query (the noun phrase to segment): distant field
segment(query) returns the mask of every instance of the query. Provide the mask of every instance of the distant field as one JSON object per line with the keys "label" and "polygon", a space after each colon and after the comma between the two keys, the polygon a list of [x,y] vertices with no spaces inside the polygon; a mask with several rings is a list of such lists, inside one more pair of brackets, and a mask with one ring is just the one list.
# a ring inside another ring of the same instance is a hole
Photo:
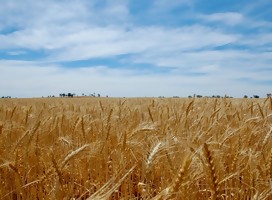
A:
{"label": "distant field", "polygon": [[272,99],[233,99],[223,98],[217,99],[155,98],[44,98],[42,99],[0,99],[0,199],[134,199],[259,199],[272,199]]}

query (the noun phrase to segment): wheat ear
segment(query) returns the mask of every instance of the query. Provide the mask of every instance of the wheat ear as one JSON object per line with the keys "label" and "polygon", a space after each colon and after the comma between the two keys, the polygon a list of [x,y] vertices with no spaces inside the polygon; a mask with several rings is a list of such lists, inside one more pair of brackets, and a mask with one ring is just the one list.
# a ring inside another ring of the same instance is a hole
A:
{"label": "wheat ear", "polygon": [[81,152],[85,150],[86,148],[90,146],[90,144],[86,144],[81,147],[73,151],[67,155],[64,159],[61,164],[61,169],[64,168],[64,167],[68,162],[70,160],[80,153]]}
{"label": "wheat ear", "polygon": [[220,199],[219,198],[219,191],[218,180],[215,172],[215,168],[214,161],[211,155],[211,153],[208,148],[208,145],[205,143],[204,142],[203,148],[203,152],[207,161],[208,166],[209,176],[211,179],[211,185],[212,195],[211,199],[214,200]]}
{"label": "wheat ear", "polygon": [[170,195],[170,196],[165,199],[171,199],[173,198],[175,194],[178,190],[182,183],[187,172],[189,167],[192,160],[192,157],[188,158],[187,157],[183,163],[182,167],[181,167],[177,176],[174,182],[169,191]]}
{"label": "wheat ear", "polygon": [[152,200],[164,200],[173,199],[175,197],[175,193],[177,192],[183,181],[186,173],[187,173],[189,167],[192,160],[192,156],[189,157],[191,158],[186,158],[182,165],[182,167],[180,169],[176,179],[175,180],[170,186],[165,189],[159,194],[155,196]]}
{"label": "wheat ear", "polygon": [[146,161],[146,173],[148,176],[151,172],[152,164],[154,160],[155,155],[159,152],[162,147],[162,142],[158,142],[158,144],[153,148],[148,157]]}

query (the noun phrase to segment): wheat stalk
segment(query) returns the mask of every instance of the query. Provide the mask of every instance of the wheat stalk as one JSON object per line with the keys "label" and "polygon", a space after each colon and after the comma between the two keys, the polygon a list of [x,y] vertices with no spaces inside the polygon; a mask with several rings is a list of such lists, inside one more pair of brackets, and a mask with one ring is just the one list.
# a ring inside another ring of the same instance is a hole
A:
{"label": "wheat stalk", "polygon": [[[95,200],[108,199],[111,195],[122,183],[129,174],[133,171],[136,166],[134,166],[128,170],[124,175],[120,175],[122,174],[122,171],[118,173],[115,177],[113,177],[105,184],[96,192],[90,196],[87,200]],[[115,182],[117,183],[114,183]]]}

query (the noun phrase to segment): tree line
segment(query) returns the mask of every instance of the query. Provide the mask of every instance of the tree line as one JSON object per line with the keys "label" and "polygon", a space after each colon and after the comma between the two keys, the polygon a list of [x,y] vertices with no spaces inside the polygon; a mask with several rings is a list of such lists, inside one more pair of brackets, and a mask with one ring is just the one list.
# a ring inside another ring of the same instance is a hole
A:
{"label": "tree line", "polygon": [[[70,93],[64,94],[66,93],[60,93],[59,96],[62,97],[68,97],[73,98],[75,96],[79,96],[74,93]],[[101,96],[98,92],[97,96],[96,93],[92,93],[94,94],[89,94],[88,96],[93,97],[101,97]],[[83,92],[81,96],[87,96],[86,93],[85,95]],[[107,95],[106,97],[108,97]]]}

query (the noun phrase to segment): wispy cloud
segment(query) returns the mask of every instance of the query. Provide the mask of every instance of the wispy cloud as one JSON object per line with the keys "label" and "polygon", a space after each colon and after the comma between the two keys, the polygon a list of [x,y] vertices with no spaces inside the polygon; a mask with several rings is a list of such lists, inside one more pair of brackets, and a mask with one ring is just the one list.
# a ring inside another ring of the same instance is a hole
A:
{"label": "wispy cloud", "polygon": [[[210,94],[217,93],[222,95],[226,93],[238,96],[243,92],[265,94],[267,90],[271,89],[271,82],[267,80],[271,77],[272,27],[269,19],[265,16],[259,16],[258,12],[248,5],[242,11],[225,6],[224,9],[204,10],[193,1],[179,0],[168,2],[162,0],[146,2],[140,0],[137,5],[131,1],[118,0],[114,2],[108,1],[59,1],[51,0],[44,2],[29,0],[22,2],[15,0],[3,0],[0,9],[1,14],[0,25],[0,69],[1,73],[0,90],[4,95],[10,93],[14,96],[30,96],[45,95],[40,92],[51,94],[64,91],[85,92],[92,90],[110,95],[121,96],[131,96],[188,95],[194,93]],[[75,61],[83,61],[87,63],[83,66],[77,66]],[[94,61],[100,59],[99,65]]]}
{"label": "wispy cloud", "polygon": [[205,15],[200,15],[199,18],[209,22],[215,22],[224,23],[228,25],[237,25],[243,22],[244,18],[242,14],[241,13],[229,12],[226,12],[222,13],[216,13]]}
{"label": "wispy cloud", "polygon": [[10,55],[12,56],[23,55],[27,53],[24,51],[16,50],[14,51],[10,51],[6,53]]}

